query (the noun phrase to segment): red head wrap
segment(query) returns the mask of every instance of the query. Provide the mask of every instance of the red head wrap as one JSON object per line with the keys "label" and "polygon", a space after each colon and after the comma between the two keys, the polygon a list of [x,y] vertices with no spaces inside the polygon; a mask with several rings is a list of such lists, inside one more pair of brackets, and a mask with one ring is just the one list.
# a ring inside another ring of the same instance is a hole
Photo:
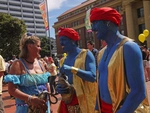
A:
{"label": "red head wrap", "polygon": [[103,20],[110,21],[118,25],[119,27],[121,20],[121,16],[115,9],[108,7],[105,7],[101,8],[93,8],[90,13],[90,20],[91,22],[99,20]]}
{"label": "red head wrap", "polygon": [[78,34],[74,29],[70,28],[60,28],[58,33],[58,37],[63,36],[65,36],[75,41],[78,41],[80,38]]}

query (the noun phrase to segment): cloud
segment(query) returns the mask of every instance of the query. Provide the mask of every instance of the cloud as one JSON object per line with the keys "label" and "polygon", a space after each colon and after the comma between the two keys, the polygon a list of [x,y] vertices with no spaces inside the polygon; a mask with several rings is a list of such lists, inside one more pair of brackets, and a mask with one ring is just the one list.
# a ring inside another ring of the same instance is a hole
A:
{"label": "cloud", "polygon": [[56,9],[60,9],[60,8],[63,4],[64,3],[68,0],[47,0],[48,2],[48,10],[51,11]]}
{"label": "cloud", "polygon": [[[56,18],[56,16],[49,16],[49,19]],[[49,15],[50,15],[50,14],[49,13]]]}

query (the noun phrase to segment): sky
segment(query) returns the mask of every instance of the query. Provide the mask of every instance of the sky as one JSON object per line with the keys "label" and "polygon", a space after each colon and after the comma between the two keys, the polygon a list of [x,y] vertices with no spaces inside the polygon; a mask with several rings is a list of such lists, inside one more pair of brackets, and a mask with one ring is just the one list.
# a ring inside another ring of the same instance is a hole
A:
{"label": "sky", "polygon": [[50,32],[50,37],[55,38],[55,32],[53,27],[51,27],[55,24],[54,23],[58,21],[57,18],[59,16],[66,11],[76,6],[77,6],[83,2],[87,0],[47,0],[48,4],[48,12],[49,24],[50,28],[49,26]]}

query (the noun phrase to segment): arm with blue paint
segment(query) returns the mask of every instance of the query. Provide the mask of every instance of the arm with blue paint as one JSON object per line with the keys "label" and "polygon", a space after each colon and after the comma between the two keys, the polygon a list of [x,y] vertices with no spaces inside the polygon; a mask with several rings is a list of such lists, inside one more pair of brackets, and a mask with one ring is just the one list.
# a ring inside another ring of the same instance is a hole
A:
{"label": "arm with blue paint", "polygon": [[85,62],[85,70],[80,69],[75,67],[66,65],[65,64],[61,67],[60,71],[61,69],[61,72],[65,71],[63,72],[69,71],[70,73],[70,71],[74,74],[78,76],[84,80],[92,82],[95,82],[96,80],[96,68],[95,59],[91,52],[89,51],[88,50]]}
{"label": "arm with blue paint", "polygon": [[143,66],[142,57],[140,49],[136,43],[128,41],[124,46],[124,56],[125,68],[127,79],[128,85],[130,89],[130,91],[125,100],[124,103],[121,108],[117,113],[133,113],[135,110],[144,99],[145,99],[146,95],[146,90],[145,86]]}

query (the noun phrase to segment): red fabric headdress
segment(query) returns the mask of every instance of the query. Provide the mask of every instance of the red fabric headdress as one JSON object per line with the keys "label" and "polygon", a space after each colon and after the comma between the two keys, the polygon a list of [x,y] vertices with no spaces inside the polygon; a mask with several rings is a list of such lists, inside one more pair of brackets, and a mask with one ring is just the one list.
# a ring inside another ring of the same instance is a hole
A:
{"label": "red fabric headdress", "polygon": [[120,14],[114,9],[109,7],[105,7],[101,8],[93,8],[90,13],[90,20],[91,22],[99,20],[103,20],[110,21],[118,25],[119,26],[121,21],[121,17],[122,18]]}
{"label": "red fabric headdress", "polygon": [[78,41],[80,38],[78,34],[74,29],[70,28],[61,28],[63,27],[59,28],[58,35],[58,37],[63,36],[65,36],[75,41]]}

